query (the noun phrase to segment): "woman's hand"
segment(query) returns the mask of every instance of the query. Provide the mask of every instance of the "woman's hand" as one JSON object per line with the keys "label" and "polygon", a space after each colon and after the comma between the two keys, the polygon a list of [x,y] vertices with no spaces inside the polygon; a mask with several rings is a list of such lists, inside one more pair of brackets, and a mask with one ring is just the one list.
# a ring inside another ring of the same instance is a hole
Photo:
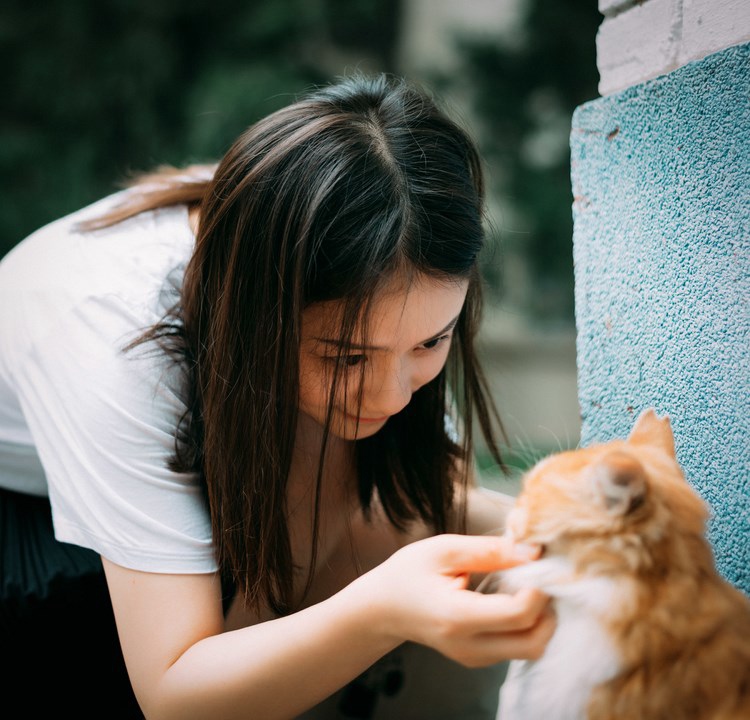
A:
{"label": "woman's hand", "polygon": [[369,594],[370,604],[383,625],[383,631],[398,641],[410,641],[426,645],[468,667],[482,667],[513,658],[535,659],[541,656],[554,631],[555,623],[548,597],[536,590],[528,589],[512,594],[483,594],[469,590],[470,574],[493,572],[535,559],[539,555],[536,549],[514,547],[506,538],[445,534],[415,542],[399,550],[383,563],[359,579],[360,590]]}
{"label": "woman's hand", "polygon": [[221,589],[217,576],[163,574],[134,571],[103,559],[123,650],[133,685],[146,717],[157,720],[260,717],[268,720],[295,717],[331,695],[405,640],[423,644],[468,667],[480,667],[511,658],[532,658],[540,656],[555,626],[546,598],[538,591],[522,591],[514,595],[485,595],[468,589],[470,574],[491,572],[532,559],[534,553],[523,555],[502,537],[447,534],[411,542],[329,598],[289,615],[223,633]]}

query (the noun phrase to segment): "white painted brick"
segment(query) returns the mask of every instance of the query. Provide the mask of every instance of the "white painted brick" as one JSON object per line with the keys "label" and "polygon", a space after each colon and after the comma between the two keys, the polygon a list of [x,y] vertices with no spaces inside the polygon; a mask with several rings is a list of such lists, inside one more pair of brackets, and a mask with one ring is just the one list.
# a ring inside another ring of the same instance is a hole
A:
{"label": "white painted brick", "polygon": [[597,50],[597,63],[600,76],[599,91],[603,96],[668,72],[676,67],[680,43],[681,15],[680,11],[682,0],[649,0],[643,4],[634,6],[613,17],[605,18],[598,31],[596,40]]}
{"label": "white painted brick", "polygon": [[635,4],[638,0],[599,0],[598,5],[599,12],[603,15],[608,16],[616,13],[627,7]]}
{"label": "white painted brick", "polygon": [[683,0],[682,23],[682,40],[678,55],[678,61],[680,65],[699,59],[730,46],[750,40],[750,2],[746,0]]}

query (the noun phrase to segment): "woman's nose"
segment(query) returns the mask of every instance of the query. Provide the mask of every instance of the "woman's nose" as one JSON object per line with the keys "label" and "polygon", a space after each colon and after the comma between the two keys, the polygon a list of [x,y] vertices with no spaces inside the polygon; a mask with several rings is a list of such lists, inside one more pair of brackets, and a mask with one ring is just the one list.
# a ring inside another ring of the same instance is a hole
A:
{"label": "woman's nose", "polygon": [[395,363],[390,367],[386,368],[378,377],[373,378],[367,389],[366,395],[363,399],[363,407],[367,410],[369,417],[378,417],[394,415],[398,413],[410,402],[413,390],[408,364]]}

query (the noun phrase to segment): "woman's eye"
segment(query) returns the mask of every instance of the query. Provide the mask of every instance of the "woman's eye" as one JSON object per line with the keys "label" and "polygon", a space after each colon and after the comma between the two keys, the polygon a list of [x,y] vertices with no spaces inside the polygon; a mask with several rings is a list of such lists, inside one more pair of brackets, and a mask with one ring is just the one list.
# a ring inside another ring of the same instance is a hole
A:
{"label": "woman's eye", "polygon": [[424,343],[423,343],[422,347],[429,350],[435,349],[444,341],[450,338],[450,335],[446,334],[437,338],[435,338]]}
{"label": "woman's eye", "polygon": [[365,361],[365,355],[350,355],[348,356],[343,356],[341,359],[341,363],[347,367],[353,367],[358,365]]}
{"label": "woman's eye", "polygon": [[332,356],[323,358],[328,362],[338,364],[342,367],[347,368],[355,367],[363,363],[366,359],[364,355],[359,354],[357,355],[352,355]]}

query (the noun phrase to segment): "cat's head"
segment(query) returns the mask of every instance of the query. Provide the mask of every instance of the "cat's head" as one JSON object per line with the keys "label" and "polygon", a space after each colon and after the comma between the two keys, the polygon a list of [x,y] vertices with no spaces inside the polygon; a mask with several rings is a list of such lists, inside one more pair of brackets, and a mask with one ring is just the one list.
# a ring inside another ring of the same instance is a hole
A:
{"label": "cat's head", "polygon": [[639,417],[627,438],[589,446],[553,455],[536,464],[524,477],[522,489],[507,522],[507,533],[517,542],[542,545],[545,556],[564,556],[583,563],[618,564],[633,569],[649,562],[653,555],[649,550],[678,535],[702,536],[708,513],[705,504],[687,482],[676,459],[673,434],[668,417],[658,417],[653,410],[646,410]]}

